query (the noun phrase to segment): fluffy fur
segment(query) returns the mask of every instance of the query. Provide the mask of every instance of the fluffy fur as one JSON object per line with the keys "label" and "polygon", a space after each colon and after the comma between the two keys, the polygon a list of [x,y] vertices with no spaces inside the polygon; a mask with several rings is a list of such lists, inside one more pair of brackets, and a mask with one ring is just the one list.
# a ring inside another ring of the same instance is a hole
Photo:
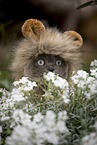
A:
{"label": "fluffy fur", "polygon": [[[42,31],[43,33],[38,34],[39,37],[36,37],[37,39],[30,34],[33,32],[31,32],[28,34],[27,32],[27,38],[22,40],[15,49],[14,54],[14,58],[11,67],[12,73],[13,71],[13,76],[16,80],[23,76],[24,71],[24,67],[28,62],[31,57],[36,55],[45,53],[46,54],[50,54],[57,55],[64,59],[64,60],[68,62],[69,66],[69,76],[71,73],[71,71],[75,70],[80,69],[81,55],[80,48],[82,44],[82,40],[81,36],[77,33],[73,31],[68,31],[64,33],[62,33],[57,30],[52,28],[53,29],[47,29],[44,31]],[[37,36],[37,32],[36,33],[34,29],[33,33]],[[25,33],[26,33],[27,29],[26,28]],[[31,20],[33,20],[32,18]],[[24,34],[24,32],[22,33]]]}

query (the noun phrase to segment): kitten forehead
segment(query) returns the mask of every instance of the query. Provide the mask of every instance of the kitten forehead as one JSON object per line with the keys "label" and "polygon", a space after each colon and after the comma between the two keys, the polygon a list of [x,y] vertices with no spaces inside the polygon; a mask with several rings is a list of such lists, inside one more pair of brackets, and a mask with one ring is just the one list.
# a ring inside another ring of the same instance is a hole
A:
{"label": "kitten forehead", "polygon": [[46,54],[42,53],[44,54],[40,54],[35,57],[35,59],[41,59],[45,58],[51,60],[59,59],[63,60],[61,57],[50,54]]}

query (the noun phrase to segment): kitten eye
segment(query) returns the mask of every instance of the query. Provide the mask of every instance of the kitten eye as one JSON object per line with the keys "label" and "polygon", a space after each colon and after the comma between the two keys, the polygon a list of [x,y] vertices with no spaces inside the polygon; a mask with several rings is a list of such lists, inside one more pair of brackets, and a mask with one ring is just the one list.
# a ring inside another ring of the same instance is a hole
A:
{"label": "kitten eye", "polygon": [[38,65],[42,65],[41,66],[45,64],[44,60],[38,60],[37,64],[38,62]]}
{"label": "kitten eye", "polygon": [[59,66],[63,63],[62,62],[61,60],[57,60],[56,63],[57,66]]}

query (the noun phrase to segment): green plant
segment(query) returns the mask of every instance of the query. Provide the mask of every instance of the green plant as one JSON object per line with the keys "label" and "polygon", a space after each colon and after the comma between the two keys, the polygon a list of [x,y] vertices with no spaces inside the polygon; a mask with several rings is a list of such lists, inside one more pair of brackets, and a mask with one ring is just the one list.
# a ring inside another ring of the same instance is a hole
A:
{"label": "green plant", "polygon": [[[95,123],[95,128],[97,128],[97,122],[96,124],[97,118],[97,78],[97,60],[94,60],[91,64],[90,74],[85,71],[81,70],[77,71],[77,73],[73,72],[73,74],[69,82],[57,75],[51,72],[45,74],[41,82],[35,83],[37,82],[32,82],[26,77],[24,77],[18,81],[14,81],[12,91],[7,91],[1,88],[0,91],[1,98],[0,101],[1,105],[0,107],[1,113],[0,111],[1,123],[0,129],[1,135],[1,144],[14,145],[40,145],[44,144],[45,145],[50,144],[59,145],[75,145],[79,144],[84,145],[90,145],[91,140],[90,136],[92,136],[95,140],[93,145],[96,145],[96,130],[92,127]],[[90,134],[94,131],[94,136]],[[86,141],[90,138],[90,142]]]}

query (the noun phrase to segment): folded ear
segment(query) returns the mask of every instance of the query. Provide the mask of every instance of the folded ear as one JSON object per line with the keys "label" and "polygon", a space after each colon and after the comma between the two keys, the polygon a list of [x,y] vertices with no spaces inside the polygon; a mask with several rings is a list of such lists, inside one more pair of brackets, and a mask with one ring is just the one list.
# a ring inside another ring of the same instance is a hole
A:
{"label": "folded ear", "polygon": [[36,19],[28,19],[30,20],[26,20],[22,27],[22,32],[24,36],[24,37],[29,38],[39,39],[42,34],[43,32],[44,34],[45,29],[44,25],[39,21]]}
{"label": "folded ear", "polygon": [[81,36],[81,35],[74,31],[67,31],[62,34],[65,35],[69,37],[71,40],[72,38],[72,44],[76,46],[78,46],[78,48],[82,46],[83,42],[83,40]]}

